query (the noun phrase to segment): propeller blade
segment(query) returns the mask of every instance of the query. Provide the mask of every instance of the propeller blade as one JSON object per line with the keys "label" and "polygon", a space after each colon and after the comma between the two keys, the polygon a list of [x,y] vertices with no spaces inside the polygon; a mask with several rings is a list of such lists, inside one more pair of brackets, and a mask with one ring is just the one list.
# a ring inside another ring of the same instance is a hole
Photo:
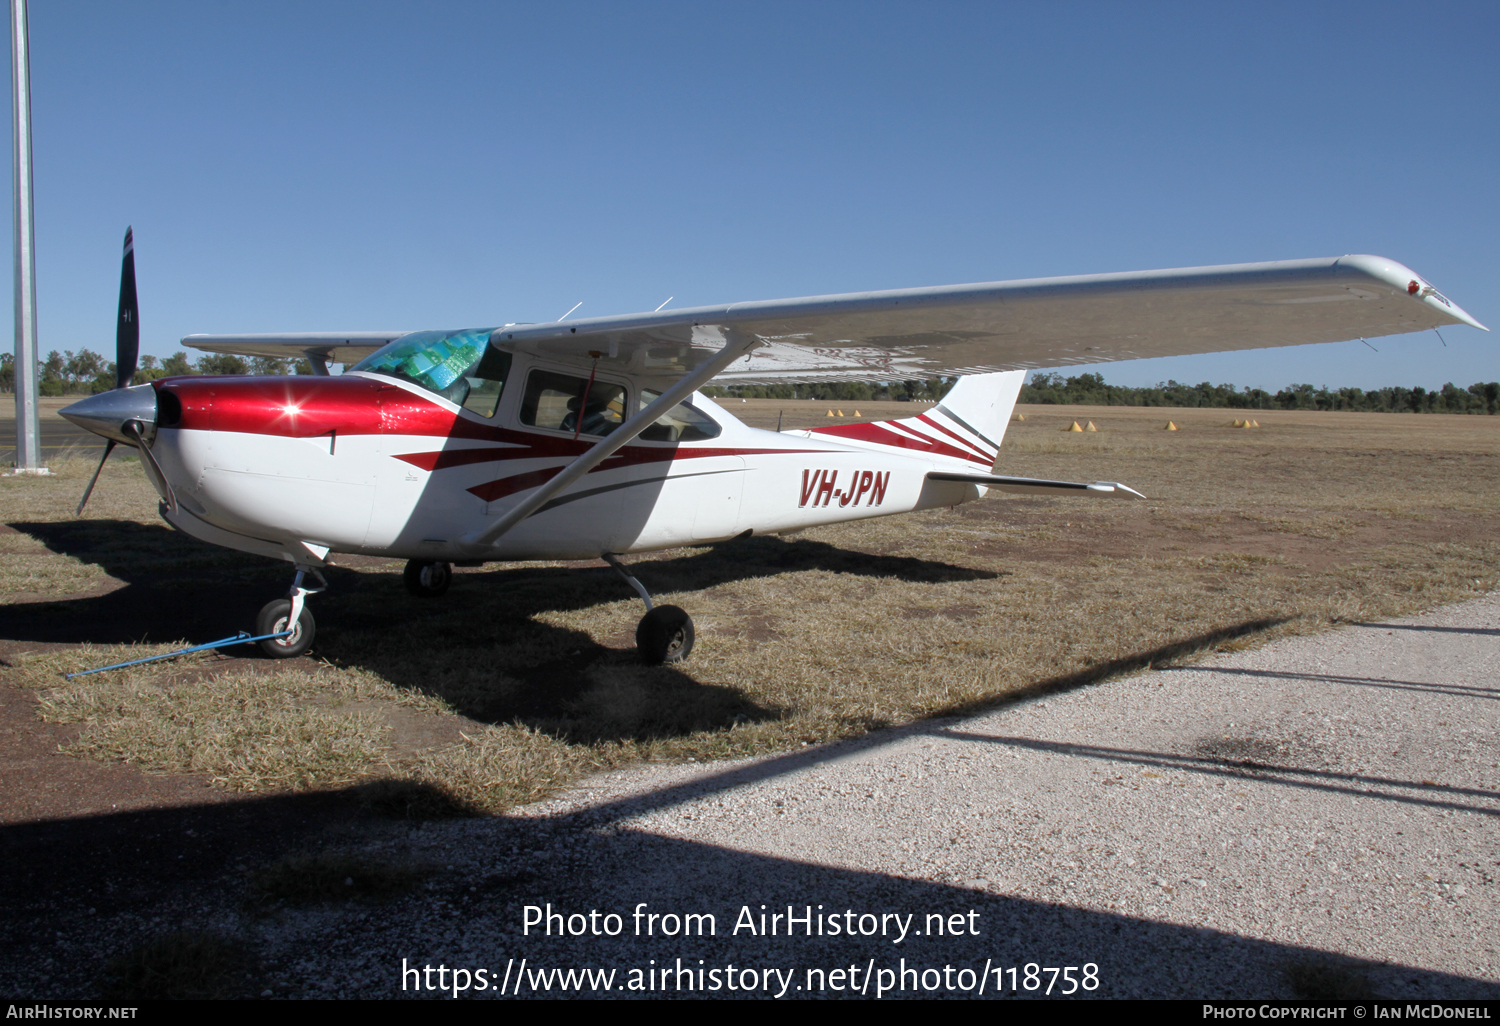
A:
{"label": "propeller blade", "polygon": [[76,517],[81,515],[89,499],[104,465],[117,443],[114,439],[108,439],[103,456],[92,477],[75,512]]}
{"label": "propeller blade", "polygon": [[133,228],[128,226],[124,241],[117,329],[117,389],[131,385],[138,361],[139,335],[137,297],[133,248]]}
{"label": "propeller blade", "polygon": [[174,513],[177,511],[177,501],[174,492],[146,442],[143,438],[138,423],[132,421],[123,426],[124,433],[132,436],[142,458],[142,463],[153,486],[166,503],[169,510]]}

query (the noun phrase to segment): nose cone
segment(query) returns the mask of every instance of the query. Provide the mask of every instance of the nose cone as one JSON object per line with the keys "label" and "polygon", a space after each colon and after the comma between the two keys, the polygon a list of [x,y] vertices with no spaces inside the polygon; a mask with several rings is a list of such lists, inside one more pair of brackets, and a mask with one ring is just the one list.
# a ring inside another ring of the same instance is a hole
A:
{"label": "nose cone", "polygon": [[154,389],[149,383],[96,394],[73,404],[59,411],[61,415],[73,423],[105,438],[131,445],[136,445],[136,438],[123,432],[125,425],[133,421],[140,425],[140,433],[148,441],[153,437],[157,418],[157,397]]}

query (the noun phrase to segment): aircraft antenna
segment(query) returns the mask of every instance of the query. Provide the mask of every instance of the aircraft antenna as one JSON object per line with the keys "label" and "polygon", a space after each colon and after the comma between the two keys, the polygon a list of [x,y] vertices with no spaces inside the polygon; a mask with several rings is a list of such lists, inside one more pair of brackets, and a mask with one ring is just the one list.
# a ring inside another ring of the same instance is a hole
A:
{"label": "aircraft antenna", "polygon": [[656,308],[653,312],[658,312],[676,297],[670,295],[667,300],[666,300]]}
{"label": "aircraft antenna", "polygon": [[558,319],[559,322],[563,320],[582,305],[582,301],[577,303],[568,311]]}
{"label": "aircraft antenna", "polygon": [[1433,329],[1435,333],[1439,338],[1445,348],[1446,348],[1446,342],[1438,329],[1435,326]]}
{"label": "aircraft antenna", "polygon": [[1361,337],[1359,340],[1373,351],[1379,352],[1379,350],[1367,341],[1365,338]]}

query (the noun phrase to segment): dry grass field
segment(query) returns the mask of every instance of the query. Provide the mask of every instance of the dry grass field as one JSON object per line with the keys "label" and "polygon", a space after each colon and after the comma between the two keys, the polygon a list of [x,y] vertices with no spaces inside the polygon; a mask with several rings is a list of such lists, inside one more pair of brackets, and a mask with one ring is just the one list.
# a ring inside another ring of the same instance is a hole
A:
{"label": "dry grass field", "polygon": [[[593,770],[643,760],[703,760],[782,750],[919,718],[971,710],[1039,690],[1090,685],[1111,676],[1335,624],[1407,613],[1494,589],[1500,569],[1500,418],[1265,412],[1249,430],[1229,427],[1234,411],[1023,406],[1003,445],[1002,473],[1076,480],[1120,480],[1150,496],[1147,502],[993,496],[965,507],[628,558],[658,599],[688,608],[698,627],[693,659],[678,668],[639,666],[632,641],[640,603],[603,565],[534,563],[463,570],[442,600],[409,598],[396,561],[348,559],[331,575],[333,589],[313,600],[321,631],[311,658],[276,664],[234,649],[63,682],[58,674],[233,635],[289,583],[286,565],[210,547],[174,533],[155,516],[155,499],[134,460],[113,458],[83,521],[71,516],[98,449],[50,459],[54,478],[0,480],[0,684],[29,691],[42,719],[71,725],[67,754],[200,778],[236,793],[321,788],[361,782],[370,805],[399,816],[496,811],[539,797]],[[724,405],[757,427],[833,424],[827,403],[754,400]],[[912,415],[914,403],[860,404],[861,419]],[[1096,433],[1065,433],[1072,420],[1096,425]]]}

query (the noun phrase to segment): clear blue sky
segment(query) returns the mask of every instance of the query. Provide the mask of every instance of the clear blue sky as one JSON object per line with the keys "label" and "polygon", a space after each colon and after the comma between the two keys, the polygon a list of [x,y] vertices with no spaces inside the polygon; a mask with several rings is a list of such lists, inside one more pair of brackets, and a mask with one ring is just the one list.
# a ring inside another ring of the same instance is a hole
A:
{"label": "clear blue sky", "polygon": [[[97,3],[31,0],[40,348],[112,350],[120,243],[126,224],[135,225],[144,351],[165,357],[185,333],[450,327],[555,319],[581,299],[580,317],[689,305],[895,287],[1370,252],[1407,262],[1482,321],[1499,328],[1500,5],[1493,3],[678,3]],[[1292,382],[1370,387],[1500,379],[1500,335],[1455,326],[1444,349],[1434,334],[1297,349],[1106,366],[1107,381],[1210,380],[1275,389]]]}

